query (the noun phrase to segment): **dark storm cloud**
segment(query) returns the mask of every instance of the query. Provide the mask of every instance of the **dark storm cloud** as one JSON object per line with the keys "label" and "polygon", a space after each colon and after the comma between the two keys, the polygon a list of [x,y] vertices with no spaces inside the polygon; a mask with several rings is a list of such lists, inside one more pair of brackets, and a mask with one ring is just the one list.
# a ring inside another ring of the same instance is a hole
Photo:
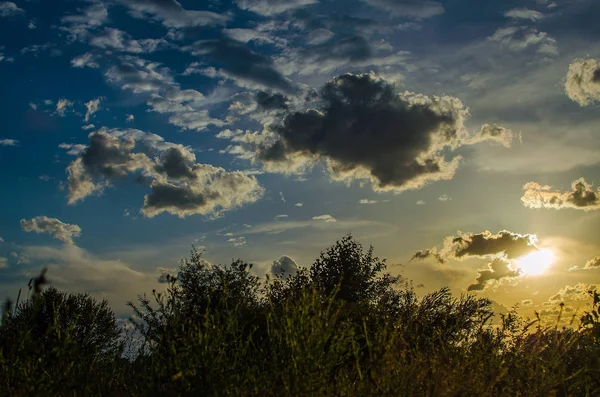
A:
{"label": "dark storm cloud", "polygon": [[417,260],[423,260],[432,259],[441,264],[443,264],[447,263],[447,260],[439,253],[438,253],[436,249],[426,249],[424,250],[420,250],[416,252],[410,260],[410,261]]}
{"label": "dark storm cloud", "polygon": [[239,84],[243,86],[260,86],[288,93],[295,93],[297,90],[290,81],[285,78],[275,67],[271,58],[253,51],[244,43],[232,39],[224,36],[218,39],[212,40],[204,40],[198,41],[192,45],[184,48],[185,50],[190,52],[194,55],[212,60],[220,65],[219,73],[224,75],[233,79]]}
{"label": "dark storm cloud", "polygon": [[180,28],[202,26],[209,26],[222,25],[231,18],[226,15],[221,15],[213,12],[200,10],[190,10],[184,9],[178,1],[174,0],[117,0],[117,2],[124,5],[130,9],[130,14],[137,18],[144,18],[148,16],[160,21],[167,27]]}
{"label": "dark storm cloud", "polygon": [[457,259],[471,257],[483,257],[493,255],[503,254],[506,258],[511,259],[517,258],[537,249],[535,243],[537,239],[535,235],[523,234],[523,235],[504,230],[496,234],[486,231],[478,234],[466,233],[452,239],[451,242],[452,251],[451,256]]}
{"label": "dark storm cloud", "polygon": [[288,108],[288,101],[286,97],[279,93],[271,93],[260,91],[256,94],[255,98],[257,105],[260,109],[267,110],[284,110]]}
{"label": "dark storm cloud", "polygon": [[468,287],[468,291],[481,291],[487,288],[494,281],[498,282],[507,278],[515,278],[520,276],[521,274],[519,270],[513,270],[508,262],[502,259],[496,259],[488,264],[488,268],[486,269],[479,270],[479,274],[475,282]]}
{"label": "dark storm cloud", "polygon": [[157,172],[165,174],[170,178],[175,179],[195,179],[196,175],[194,174],[192,166],[195,161],[195,156],[187,150],[182,150],[176,147],[173,147],[166,150],[162,155],[158,163],[154,168]]}
{"label": "dark storm cloud", "polygon": [[591,184],[586,183],[585,178],[580,178],[572,183],[572,190],[568,192],[552,191],[552,186],[543,186],[534,182],[529,182],[523,186],[524,194],[521,199],[525,207],[540,209],[538,208],[560,209],[569,208],[587,211],[600,210],[600,189],[595,190]]}
{"label": "dark storm cloud", "polygon": [[275,276],[279,275],[284,277],[295,276],[298,270],[298,266],[296,262],[290,257],[284,255],[272,264],[271,269],[271,274],[275,275]]}
{"label": "dark storm cloud", "polygon": [[445,12],[443,5],[439,2],[424,0],[361,0],[364,2],[372,6],[393,14],[397,16],[409,17],[419,19],[423,19],[442,14]]}
{"label": "dark storm cloud", "polygon": [[384,79],[372,74],[346,74],[335,78],[324,86],[320,93],[320,108],[289,114],[280,125],[272,127],[277,141],[259,148],[258,157],[269,166],[284,166],[291,161],[307,162],[322,159],[326,161],[334,179],[341,180],[370,179],[377,190],[403,190],[420,188],[429,181],[452,179],[459,160],[457,156],[447,163],[441,152],[444,148],[454,148],[459,146],[465,134],[463,120],[467,112],[460,100],[450,97],[429,97],[412,93],[396,94],[393,85]]}
{"label": "dark storm cloud", "polygon": [[576,59],[570,66],[565,82],[565,89],[568,97],[582,106],[587,106],[595,102],[600,102],[600,59]]}

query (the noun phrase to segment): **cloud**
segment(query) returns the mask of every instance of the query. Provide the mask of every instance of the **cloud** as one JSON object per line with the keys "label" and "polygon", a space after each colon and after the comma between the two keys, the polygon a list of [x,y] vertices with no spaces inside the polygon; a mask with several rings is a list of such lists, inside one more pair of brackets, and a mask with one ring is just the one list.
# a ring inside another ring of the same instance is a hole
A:
{"label": "cloud", "polygon": [[105,298],[113,303],[113,309],[119,314],[129,314],[130,310],[126,307],[125,302],[136,300],[136,296],[142,291],[148,291],[157,285],[157,276],[154,272],[144,273],[134,269],[132,265],[118,259],[106,259],[93,254],[75,245],[66,244],[61,247],[35,246],[28,246],[23,248],[24,252],[35,266],[40,265],[48,266],[48,277],[50,282],[58,288],[76,292],[83,292],[90,293],[95,297],[100,299]]}
{"label": "cloud", "polygon": [[411,258],[409,261],[419,260],[434,259],[437,263],[442,264],[448,263],[447,262],[447,261],[444,257],[444,256],[439,253],[438,253],[436,248],[432,248],[434,249],[429,249],[421,250],[417,251]]}
{"label": "cloud", "polygon": [[426,205],[426,202],[422,200],[419,200],[415,203],[418,205]]}
{"label": "cloud", "polygon": [[232,39],[224,36],[218,39],[210,40],[200,40],[191,45],[183,48],[189,52],[196,56],[209,59],[219,64],[218,75],[232,79],[240,86],[250,88],[268,88],[287,93],[295,93],[297,88],[276,69],[271,58],[253,51],[244,43]]}
{"label": "cloud", "polygon": [[68,150],[67,154],[75,156],[79,156],[87,147],[86,145],[77,144],[73,144],[61,143],[58,147],[62,149]]}
{"label": "cloud", "polygon": [[480,291],[484,290],[494,283],[502,281],[503,279],[507,279],[519,277],[521,274],[519,270],[512,270],[510,263],[503,259],[496,259],[489,263],[487,269],[483,269],[478,271],[479,274],[475,282],[468,287],[468,291]]}
{"label": "cloud", "polygon": [[521,200],[526,207],[538,209],[541,208],[555,209],[557,210],[566,208],[577,209],[585,211],[600,210],[600,189],[594,190],[591,184],[586,183],[585,178],[579,178],[572,183],[572,190],[568,192],[553,191],[551,186],[543,186],[535,182],[529,182],[523,186],[524,194]]}
{"label": "cloud", "polygon": [[330,215],[325,214],[327,215],[314,216],[312,219],[314,220],[323,221],[327,223],[330,223],[338,221]]}
{"label": "cloud", "polygon": [[459,99],[452,97],[431,97],[410,92],[397,94],[392,83],[374,73],[356,75],[350,74],[341,75],[326,84],[315,99],[318,103],[318,108],[288,113],[279,124],[266,125],[262,133],[248,133],[235,136],[232,141],[240,144],[230,147],[229,151],[241,157],[261,161],[266,171],[298,174],[318,163],[325,163],[333,179],[350,183],[356,180],[370,180],[375,191],[401,191],[420,188],[433,181],[452,179],[462,157],[456,156],[447,161],[445,157],[448,151],[489,137],[472,137],[463,126],[468,111]]}
{"label": "cloud", "polygon": [[129,123],[134,121],[135,119],[134,115],[132,114],[127,114],[126,117],[126,122]]}
{"label": "cloud", "polygon": [[56,112],[59,116],[63,117],[69,109],[70,108],[72,108],[73,104],[73,102],[65,98],[62,98],[57,101],[56,106]]}
{"label": "cloud", "polygon": [[123,56],[119,65],[111,67],[105,75],[109,81],[120,85],[122,90],[128,89],[138,94],[150,95],[147,104],[152,111],[160,113],[171,113],[168,122],[185,130],[189,129],[198,131],[205,130],[209,125],[223,126],[226,122],[210,117],[208,110],[199,108],[207,104],[206,98],[201,92],[191,89],[182,89],[174,80],[170,70],[158,63],[131,56]]}
{"label": "cloud", "polygon": [[515,136],[512,131],[502,126],[494,124],[484,124],[481,129],[479,133],[472,138],[471,144],[473,144],[484,141],[491,141],[499,143],[506,148],[510,148],[513,140]]}
{"label": "cloud", "polygon": [[117,0],[122,4],[126,6],[130,9],[130,14],[135,18],[144,19],[148,16],[156,20],[161,21],[164,26],[174,28],[180,28],[204,26],[215,26],[222,25],[231,18],[227,15],[221,15],[210,11],[190,10],[185,10],[178,1],[174,0]]}
{"label": "cloud", "polygon": [[121,63],[110,68],[105,75],[110,82],[120,84],[122,89],[129,89],[136,93],[158,93],[160,90],[176,85],[168,68],[162,67],[159,63],[147,61],[142,59],[130,56],[121,57]]}
{"label": "cloud", "polygon": [[2,2],[0,2],[0,17],[6,17],[13,16],[19,14],[24,13],[24,10],[18,7],[15,3],[6,1]]}
{"label": "cloud", "polygon": [[299,267],[295,260],[288,256],[285,255],[280,257],[277,261],[274,261],[269,272],[273,275],[277,276],[281,276],[285,278],[295,276],[297,272]]}
{"label": "cloud", "polygon": [[600,256],[597,256],[587,261],[584,267],[584,269],[596,269],[600,268]]}
{"label": "cloud", "polygon": [[452,198],[445,194],[444,194],[439,197],[438,196],[438,200],[444,202],[453,200],[452,199]]}
{"label": "cloud", "polygon": [[523,51],[530,47],[537,47],[537,52],[544,55],[551,56],[558,55],[558,50],[556,40],[551,37],[545,32],[541,32],[534,28],[523,26],[509,26],[507,27],[499,28],[493,35],[488,38],[491,41],[497,42],[503,45],[512,51]]}
{"label": "cloud", "polygon": [[543,18],[544,16],[542,13],[537,11],[526,8],[516,8],[508,11],[504,13],[504,17],[515,19],[527,19],[533,21],[537,21]]}
{"label": "cloud", "polygon": [[303,207],[304,204],[302,203],[297,203],[293,206],[298,207]]}
{"label": "cloud", "polygon": [[419,19],[424,19],[443,14],[445,11],[443,6],[440,2],[424,0],[361,0],[372,6],[397,16],[414,18]]}
{"label": "cloud", "polygon": [[118,29],[110,28],[105,28],[102,33],[91,38],[89,42],[92,46],[104,49],[124,52],[137,53],[151,53],[161,49],[169,48],[169,44],[164,38],[156,39],[145,39],[135,40],[127,33]]}
{"label": "cloud", "polygon": [[153,217],[163,212],[169,213],[182,218],[195,214],[208,215],[218,215],[224,212],[258,200],[264,195],[264,190],[254,176],[249,176],[239,171],[227,172],[223,169],[207,165],[201,165],[194,170],[198,179],[194,182],[185,182],[178,184],[158,181],[154,181],[151,186],[152,192],[144,197],[144,204],[141,213],[147,217]]}
{"label": "cloud", "polygon": [[522,300],[521,303],[524,306],[531,306],[533,303],[534,302],[530,299],[524,299],[526,300]]}
{"label": "cloud", "polygon": [[309,5],[318,3],[320,0],[236,0],[238,7],[245,10],[251,11],[264,16],[272,16]]}
{"label": "cloud", "polygon": [[87,110],[84,118],[84,122],[88,123],[91,116],[93,116],[99,109],[100,101],[104,98],[102,97],[98,97],[98,98],[91,100],[85,104]]}
{"label": "cloud", "polygon": [[71,64],[73,67],[80,68],[88,67],[91,68],[99,68],[99,62],[98,64],[99,57],[91,52],[89,52],[77,56],[71,60]]}
{"label": "cloud", "polygon": [[21,219],[20,222],[22,229],[27,232],[46,233],[50,234],[55,238],[68,244],[73,244],[73,237],[79,237],[81,233],[81,228],[77,225],[64,223],[55,218],[49,218],[45,216],[39,216],[29,220]]}
{"label": "cloud", "polygon": [[18,140],[10,139],[0,139],[0,146],[17,146],[19,142]]}
{"label": "cloud", "polygon": [[565,90],[569,98],[582,106],[587,106],[595,102],[600,102],[600,59],[576,59],[570,64],[565,83]]}
{"label": "cloud", "polygon": [[[228,172],[223,169],[209,165],[196,163],[196,156],[184,146],[164,141],[160,136],[134,129],[122,130],[117,129],[109,130],[103,129],[89,134],[89,144],[67,168],[69,176],[69,203],[73,204],[94,193],[101,193],[114,179],[122,179],[128,175],[137,175],[137,180],[150,184],[151,192],[144,197],[144,205],[140,212],[147,217],[153,217],[164,212],[183,217],[196,214],[217,216],[223,212],[258,200],[265,192],[254,176],[250,176],[238,171]],[[145,152],[161,155],[151,159]]]}
{"label": "cloud", "polygon": [[108,21],[108,12],[107,8],[103,2],[93,2],[90,5],[82,9],[77,9],[80,13],[76,15],[71,15],[65,16],[61,19],[62,25],[59,30],[67,32],[70,41],[76,41],[74,40],[84,41],[88,39],[91,31],[98,29]]}
{"label": "cloud", "polygon": [[232,237],[228,239],[228,242],[232,244],[233,246],[238,247],[246,246],[247,242],[245,237],[241,236],[237,236],[239,237]]}
{"label": "cloud", "polygon": [[526,234],[519,234],[504,230],[495,235],[488,231],[476,234],[470,233],[464,233],[456,237],[451,237],[447,241],[444,251],[450,253],[450,258],[457,259],[472,257],[485,257],[501,255],[508,259],[512,259],[520,257],[532,251],[537,250],[536,244],[538,236]]}
{"label": "cloud", "polygon": [[359,204],[364,205],[371,205],[379,203],[379,201],[375,200],[361,199],[359,202]]}
{"label": "cloud", "polygon": [[283,193],[284,192],[279,192],[280,200],[285,203],[286,201],[286,199]]}
{"label": "cloud", "polygon": [[573,286],[568,285],[561,289],[554,295],[550,297],[547,303],[549,305],[568,302],[585,300],[590,299],[589,291],[598,289],[598,285],[592,284],[579,283]]}

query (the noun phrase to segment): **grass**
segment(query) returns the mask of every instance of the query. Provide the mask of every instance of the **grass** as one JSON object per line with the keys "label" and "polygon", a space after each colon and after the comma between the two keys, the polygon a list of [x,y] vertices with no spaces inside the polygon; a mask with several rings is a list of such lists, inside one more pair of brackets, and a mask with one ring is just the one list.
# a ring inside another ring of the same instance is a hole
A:
{"label": "grass", "polygon": [[600,396],[600,295],[591,291],[592,309],[583,315],[577,328],[543,327],[538,318],[531,321],[519,317],[514,310],[501,317],[500,326],[491,325],[490,301],[469,295],[453,297],[446,288],[418,299],[410,284],[385,274],[385,263],[348,236],[327,249],[311,268],[290,277],[274,277],[264,283],[250,273],[251,266],[239,260],[226,267],[208,265],[196,250],[182,265],[177,277],[170,277],[166,292],[140,296],[139,302],[129,302],[135,314],[131,319],[135,332],[142,336],[142,345],[136,344],[132,329],[125,339],[106,301],[99,302],[84,294],[67,294],[50,287],[43,290],[44,274],[30,284],[34,294],[13,307],[6,306],[0,327],[0,396],[423,396]]}

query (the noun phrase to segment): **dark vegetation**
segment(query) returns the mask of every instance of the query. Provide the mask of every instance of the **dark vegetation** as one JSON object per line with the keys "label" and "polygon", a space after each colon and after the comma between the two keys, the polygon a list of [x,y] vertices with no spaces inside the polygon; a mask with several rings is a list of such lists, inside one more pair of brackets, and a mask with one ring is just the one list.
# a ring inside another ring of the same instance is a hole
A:
{"label": "dark vegetation", "polygon": [[7,302],[0,328],[0,396],[446,396],[600,396],[600,295],[590,292],[594,307],[581,318],[579,328],[542,327],[539,320],[526,321],[512,311],[501,317],[500,325],[491,325],[491,301],[468,295],[453,297],[446,288],[419,299],[408,282],[385,273],[386,263],[348,236],[323,252],[311,267],[290,277],[276,276],[263,283],[249,271],[253,266],[239,260],[226,267],[213,266],[202,260],[201,253],[193,251],[190,259],[183,261],[177,276],[170,277],[166,292],[140,296],[139,302],[129,304],[135,313],[132,320],[139,342],[131,331],[125,337],[106,301],[100,302],[85,294],[68,294],[49,287],[43,289],[45,274],[30,282],[31,296],[16,305]]}

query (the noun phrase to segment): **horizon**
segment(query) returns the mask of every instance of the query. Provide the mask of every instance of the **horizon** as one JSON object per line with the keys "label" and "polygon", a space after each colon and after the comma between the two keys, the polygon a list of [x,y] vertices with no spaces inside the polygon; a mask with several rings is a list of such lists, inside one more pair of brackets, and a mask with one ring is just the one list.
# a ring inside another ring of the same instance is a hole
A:
{"label": "horizon", "polygon": [[0,213],[0,298],[11,298],[47,265],[49,282],[57,288],[108,299],[118,317],[131,314],[125,303],[144,293],[165,288],[164,278],[195,245],[210,263],[227,265],[237,258],[254,264],[253,273],[262,277],[276,270],[309,266],[325,248],[349,233],[388,262],[388,272],[414,282],[420,295],[447,286],[455,294],[470,293],[493,300],[500,311],[519,304],[518,313],[529,317],[536,311],[555,320],[559,303],[571,314],[589,307],[588,291],[600,284],[600,28],[593,17],[600,9],[594,0],[478,2],[474,0],[418,1],[368,0],[240,0],[200,4],[190,1],[88,0],[78,2],[0,1],[0,116],[6,125],[0,133],[0,159],[3,209]]}

